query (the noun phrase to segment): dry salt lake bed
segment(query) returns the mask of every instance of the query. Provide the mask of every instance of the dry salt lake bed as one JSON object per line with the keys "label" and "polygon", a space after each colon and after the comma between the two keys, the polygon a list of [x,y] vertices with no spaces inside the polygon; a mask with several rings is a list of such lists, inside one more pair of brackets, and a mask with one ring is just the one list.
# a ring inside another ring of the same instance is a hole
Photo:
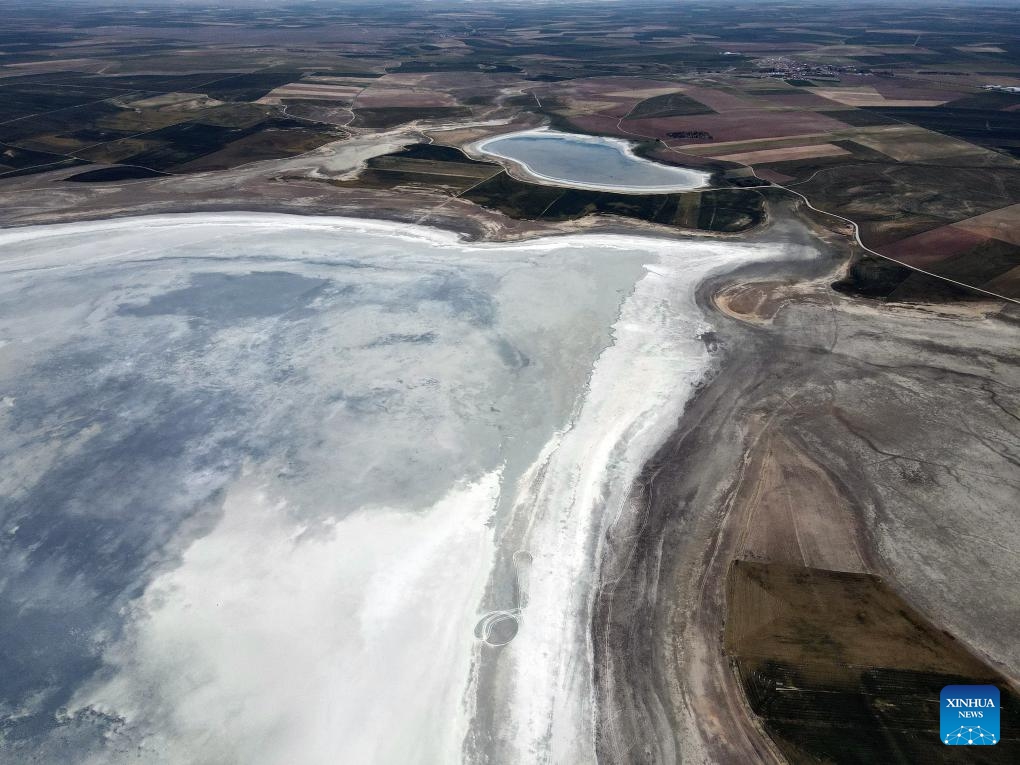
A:
{"label": "dry salt lake bed", "polygon": [[0,742],[0,754],[41,762],[322,762],[591,761],[594,753],[593,671],[588,630],[600,545],[624,508],[624,498],[649,455],[662,443],[713,361],[693,290],[707,276],[745,263],[798,255],[795,246],[578,234],[514,244],[469,244],[436,230],[348,219],[259,214],[193,214],[11,229],[0,232],[0,408],[3,418],[0,523],[0,707],[14,719]]}

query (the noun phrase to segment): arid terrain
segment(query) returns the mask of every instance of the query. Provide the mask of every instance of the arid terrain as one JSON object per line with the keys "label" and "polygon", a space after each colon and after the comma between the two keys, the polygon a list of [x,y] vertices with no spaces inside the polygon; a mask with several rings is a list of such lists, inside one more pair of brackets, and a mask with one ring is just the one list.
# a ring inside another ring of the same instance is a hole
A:
{"label": "arid terrain", "polygon": [[[15,2],[8,16],[10,42],[0,54],[0,180],[34,179],[50,190],[97,184],[105,196],[122,180],[141,204],[162,202],[165,187],[181,185],[181,205],[199,203],[189,189],[196,180],[224,205],[234,203],[216,190],[218,174],[253,162],[335,150],[337,140],[387,141],[386,134],[460,150],[481,137],[544,123],[567,130],[633,139],[640,151],[661,161],[711,170],[718,190],[686,194],[666,213],[660,201],[575,192],[560,202],[540,185],[523,183],[494,165],[466,169],[459,153],[379,160],[368,174],[349,179],[341,172],[276,174],[244,192],[252,205],[303,205],[310,199],[334,208],[392,206],[394,195],[372,192],[399,190],[415,210],[463,199],[514,218],[562,220],[596,212],[629,216],[685,229],[737,230],[758,224],[762,185],[775,185],[855,224],[869,254],[999,295],[1017,297],[1020,115],[1019,27],[1005,4],[977,7],[970,16],[933,6],[920,16],[908,6],[834,8],[824,3],[774,10],[768,23],[747,22],[749,5],[686,15],[652,2],[635,5],[597,4],[579,15],[542,4],[533,8],[433,6],[426,14],[413,4],[266,9],[146,9],[127,22],[114,6],[71,5],[61,26]],[[910,288],[911,269],[885,266],[880,276],[851,274],[865,292],[890,295]],[[81,208],[82,190],[51,194],[69,214]],[[33,202],[7,206],[5,217],[20,208],[40,213]],[[344,191],[313,189],[339,183]]]}
{"label": "arid terrain", "polygon": [[[5,427],[0,530],[0,759],[15,762],[336,762],[868,763],[1020,761],[1020,130],[1020,19],[1011,3],[806,3],[787,6],[624,3],[57,4],[4,1],[0,48],[0,289],[0,421]],[[680,188],[564,183],[483,148],[494,138],[538,130],[599,141],[703,180]],[[939,689],[949,684],[993,684],[1002,691],[1002,736],[991,749],[945,747],[939,736]]]}
{"label": "arid terrain", "polygon": [[[1012,592],[1000,589],[998,603],[983,597],[989,569],[1015,578],[1020,560],[1011,515],[1020,482],[1017,419],[1019,368],[1013,348],[1019,319],[1015,307],[994,303],[892,305],[842,296],[828,288],[832,275],[792,267],[733,275],[704,285],[704,305],[727,316],[710,340],[725,349],[723,366],[686,412],[678,430],[648,467],[632,500],[635,512],[611,534],[595,635],[607,710],[600,745],[607,761],[916,761],[948,757],[937,736],[937,714],[919,720],[917,707],[956,677],[983,678],[1017,698],[1016,609]],[[841,590],[810,595],[809,579],[829,572],[868,576],[893,605],[855,605]],[[774,721],[748,690],[751,676],[758,682],[817,692],[785,720]],[[741,591],[742,565],[790,572],[791,595]],[[906,733],[915,750],[858,733],[884,704],[902,704],[907,714],[882,720],[894,736]],[[913,684],[882,693],[856,679],[838,678],[852,667],[855,671],[915,673]],[[786,625],[767,611],[788,598],[799,598]],[[917,608],[900,631],[890,616],[907,608],[898,597]],[[812,724],[829,728],[824,741],[807,734]],[[842,701],[818,705],[838,686]]]}

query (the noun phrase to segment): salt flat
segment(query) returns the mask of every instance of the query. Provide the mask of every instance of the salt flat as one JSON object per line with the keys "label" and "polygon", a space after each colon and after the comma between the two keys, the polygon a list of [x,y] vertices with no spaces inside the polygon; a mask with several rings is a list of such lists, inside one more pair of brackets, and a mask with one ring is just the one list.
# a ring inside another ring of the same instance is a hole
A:
{"label": "salt flat", "polygon": [[[9,640],[0,671],[21,681],[5,685],[0,705],[36,722],[29,744],[0,744],[42,762],[319,762],[588,761],[594,756],[594,707],[589,622],[600,547],[642,465],[672,430],[694,388],[712,367],[707,324],[692,296],[705,276],[743,263],[799,254],[775,245],[582,235],[511,244],[469,244],[436,230],[347,219],[237,213],[160,216],[0,231],[0,398],[2,418],[0,621],[7,636],[33,634],[33,642]],[[477,626],[496,612],[499,639]]]}

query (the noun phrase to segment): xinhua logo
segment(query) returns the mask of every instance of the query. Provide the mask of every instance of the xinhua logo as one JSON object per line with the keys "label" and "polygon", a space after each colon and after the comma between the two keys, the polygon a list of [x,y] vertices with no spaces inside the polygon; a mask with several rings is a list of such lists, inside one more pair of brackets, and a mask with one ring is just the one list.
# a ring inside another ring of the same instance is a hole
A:
{"label": "xinhua logo", "polygon": [[990,685],[952,685],[942,688],[941,695],[940,736],[944,744],[953,745],[996,745],[1000,738],[1000,693],[997,687]]}

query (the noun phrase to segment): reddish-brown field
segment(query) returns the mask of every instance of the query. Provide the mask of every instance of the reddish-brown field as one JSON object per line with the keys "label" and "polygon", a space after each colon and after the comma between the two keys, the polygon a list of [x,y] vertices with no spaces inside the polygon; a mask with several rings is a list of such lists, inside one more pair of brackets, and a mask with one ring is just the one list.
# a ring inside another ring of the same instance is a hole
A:
{"label": "reddish-brown field", "polygon": [[718,112],[728,112],[736,110],[744,110],[758,107],[757,102],[749,98],[736,95],[732,93],[701,86],[689,85],[682,88],[684,93],[691,98]]}
{"label": "reddish-brown field", "polygon": [[845,124],[831,118],[811,112],[783,112],[754,109],[745,109],[726,113],[657,119],[635,120],[628,122],[629,129],[647,135],[665,138],[669,132],[686,131],[705,131],[713,138],[701,141],[685,139],[673,141],[678,145],[708,141],[721,142],[824,133],[845,129]]}
{"label": "reddish-brown field", "polygon": [[795,178],[773,170],[767,169],[756,169],[756,174],[758,177],[773,183],[782,184],[795,180]]}
{"label": "reddish-brown field", "polygon": [[750,165],[782,162],[821,157],[849,156],[850,152],[838,146],[832,144],[822,143],[780,148],[713,155],[718,159]]}
{"label": "reddish-brown field", "polygon": [[986,237],[963,230],[951,225],[946,225],[883,246],[879,249],[884,254],[913,266],[926,269],[939,262],[968,251],[986,241]]}
{"label": "reddish-brown field", "polygon": [[991,237],[1005,241],[1020,246],[1020,203],[957,222],[954,226],[975,235]]}
{"label": "reddish-brown field", "polygon": [[361,108],[375,108],[398,107],[402,108],[419,107],[434,107],[457,106],[457,101],[448,94],[435,91],[409,90],[404,90],[392,88],[371,88],[362,92],[358,97],[357,106]]}

